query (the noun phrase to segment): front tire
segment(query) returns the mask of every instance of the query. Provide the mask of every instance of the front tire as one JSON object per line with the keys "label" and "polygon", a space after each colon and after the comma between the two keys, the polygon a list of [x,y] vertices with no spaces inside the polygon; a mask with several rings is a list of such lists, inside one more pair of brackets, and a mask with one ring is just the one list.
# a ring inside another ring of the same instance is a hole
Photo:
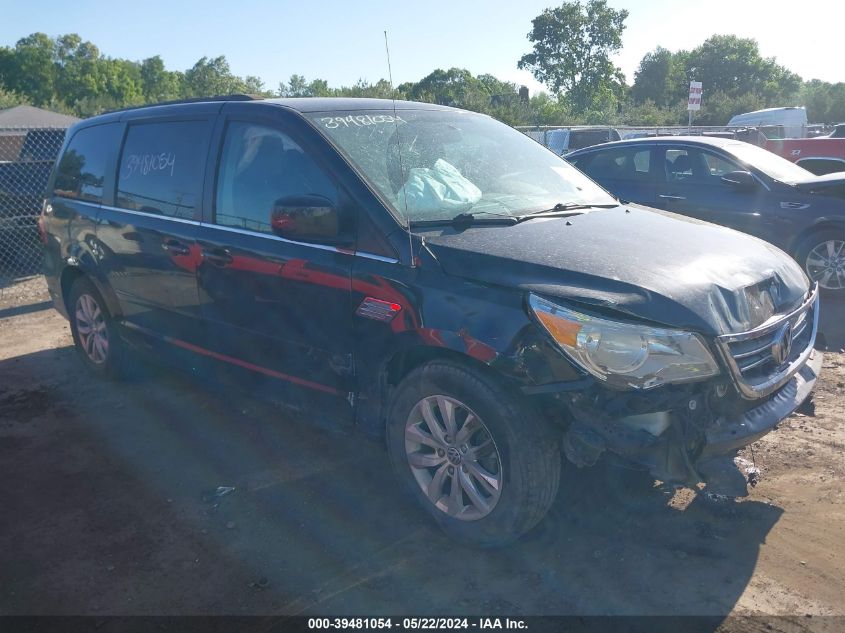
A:
{"label": "front tire", "polygon": [[534,526],[545,516],[557,493],[561,468],[559,437],[528,404],[492,379],[481,373],[451,362],[435,361],[414,370],[398,386],[391,406],[387,430],[388,451],[395,471],[408,490],[450,536],[464,542],[481,546],[499,546],[514,540]]}
{"label": "front tire", "polygon": [[826,230],[811,235],[803,240],[796,251],[796,259],[812,281],[817,281],[822,289],[826,291],[839,293],[845,290],[845,232],[834,230]]}
{"label": "front tire", "polygon": [[123,347],[113,319],[102,297],[90,280],[80,276],[72,285],[68,302],[68,310],[72,335],[77,352],[84,365],[93,373],[107,378],[117,378],[122,376]]}

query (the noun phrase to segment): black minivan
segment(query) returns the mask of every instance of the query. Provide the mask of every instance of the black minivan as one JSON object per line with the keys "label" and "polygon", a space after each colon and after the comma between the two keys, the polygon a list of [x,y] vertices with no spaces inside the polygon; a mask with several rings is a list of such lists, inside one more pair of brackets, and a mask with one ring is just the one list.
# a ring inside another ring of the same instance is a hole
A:
{"label": "black minivan", "polygon": [[745,480],[732,462],[737,450],[765,434],[801,404],[815,386],[822,359],[813,349],[819,312],[818,293],[793,259],[765,241],[704,222],[619,202],[561,158],[522,134],[486,116],[429,104],[355,99],[249,99],[232,97],[137,108],[90,118],[70,128],[50,183],[41,218],[48,286],[57,310],[68,317],[81,360],[95,374],[118,376],[132,364],[130,350],[144,350],[206,377],[239,380],[253,393],[294,405],[316,419],[383,437],[399,479],[449,534],[474,544],[495,545],[514,539],[540,521],[556,496],[563,458],[587,467],[605,455],[650,472],[657,479],[734,497],[746,494]]}

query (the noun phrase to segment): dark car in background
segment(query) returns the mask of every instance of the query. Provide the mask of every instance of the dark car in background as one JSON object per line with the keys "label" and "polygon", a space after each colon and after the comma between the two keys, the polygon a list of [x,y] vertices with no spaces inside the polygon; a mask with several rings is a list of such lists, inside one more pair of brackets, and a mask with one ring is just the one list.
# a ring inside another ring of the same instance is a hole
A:
{"label": "dark car in background", "polygon": [[620,134],[614,127],[590,126],[588,127],[577,127],[547,131],[546,146],[558,155],[562,155],[568,152],[590,146],[611,141],[620,141]]}
{"label": "dark car in background", "polygon": [[745,480],[732,462],[737,450],[765,434],[800,405],[815,385],[823,358],[815,349],[819,294],[793,260],[766,242],[726,229],[620,203],[568,163],[517,131],[489,117],[435,105],[362,99],[226,100],[139,108],[95,117],[71,128],[44,204],[45,273],[55,308],[68,317],[79,358],[94,374],[116,376],[126,370],[131,351],[142,350],[187,369],[208,385],[235,379],[253,394],[294,405],[307,420],[360,429],[385,441],[396,474],[407,490],[450,535],[481,545],[501,544],[519,536],[543,518],[558,492],[563,457],[580,466],[592,466],[605,453],[673,484],[706,485],[708,493],[746,495]]}
{"label": "dark car in background", "polygon": [[659,137],[609,143],[573,152],[565,156],[569,161],[621,200],[677,213],[740,230],[770,242],[793,256],[811,279],[827,291],[845,294],[845,172],[818,176],[768,151],[745,142],[724,139],[695,137]]}

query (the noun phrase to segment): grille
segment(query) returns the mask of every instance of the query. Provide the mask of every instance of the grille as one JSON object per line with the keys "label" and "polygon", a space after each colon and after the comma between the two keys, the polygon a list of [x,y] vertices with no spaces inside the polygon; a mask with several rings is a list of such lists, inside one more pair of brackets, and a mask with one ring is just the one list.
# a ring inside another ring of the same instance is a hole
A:
{"label": "grille", "polygon": [[816,285],[800,307],[792,312],[770,321],[752,331],[718,337],[717,342],[724,359],[740,392],[744,397],[756,399],[766,396],[781,387],[806,361],[812,352],[816,336],[818,320],[818,289]]}

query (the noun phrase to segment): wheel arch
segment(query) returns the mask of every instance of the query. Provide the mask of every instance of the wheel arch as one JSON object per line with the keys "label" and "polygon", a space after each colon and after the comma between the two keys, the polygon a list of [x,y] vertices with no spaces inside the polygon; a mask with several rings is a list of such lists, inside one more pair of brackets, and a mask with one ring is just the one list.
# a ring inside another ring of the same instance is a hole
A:
{"label": "wheel arch", "polygon": [[519,393],[516,383],[494,369],[488,364],[464,352],[447,347],[419,344],[406,346],[396,350],[383,361],[377,373],[377,389],[371,390],[369,399],[359,401],[358,421],[364,431],[374,437],[383,438],[385,434],[387,419],[393,392],[405,377],[422,365],[437,361],[444,361],[479,373],[517,394]]}
{"label": "wheel arch", "polygon": [[63,268],[60,277],[60,287],[62,295],[62,302],[69,315],[71,311],[71,306],[69,305],[71,288],[78,278],[87,278],[95,287],[105,302],[110,314],[115,317],[121,313],[119,303],[114,293],[108,285],[104,285],[96,276],[82,266],[69,264]]}
{"label": "wheel arch", "polygon": [[823,233],[826,231],[838,231],[845,234],[845,219],[821,218],[812,225],[807,227],[791,239],[788,247],[788,251],[793,257],[797,257],[799,248],[808,240],[815,235]]}

